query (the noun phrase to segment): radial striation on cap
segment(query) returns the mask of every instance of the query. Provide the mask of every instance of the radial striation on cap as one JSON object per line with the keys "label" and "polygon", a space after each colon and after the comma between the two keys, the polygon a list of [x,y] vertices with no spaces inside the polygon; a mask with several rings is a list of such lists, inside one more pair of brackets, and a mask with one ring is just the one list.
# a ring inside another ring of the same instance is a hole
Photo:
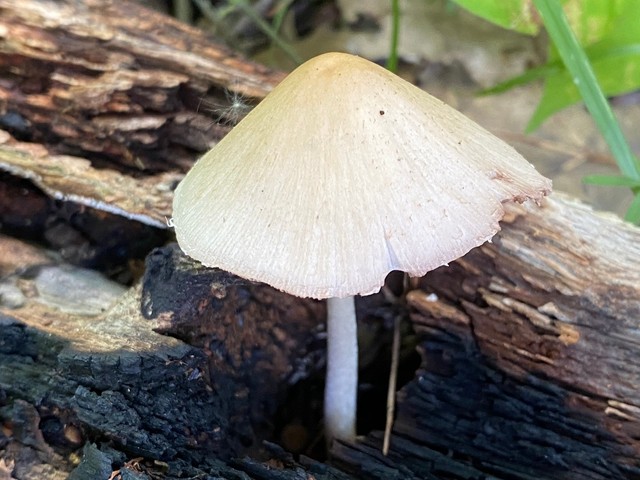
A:
{"label": "radial striation on cap", "polygon": [[381,287],[388,272],[398,269],[416,277],[450,262],[491,238],[498,231],[505,201],[539,200],[551,190],[551,182],[508,145],[438,99],[371,62],[352,55],[331,52],[312,59],[293,71],[233,130],[197,162],[175,191],[173,221],[178,241],[184,252],[207,266],[218,267],[249,279],[264,282],[297,296],[323,298],[375,293]]}

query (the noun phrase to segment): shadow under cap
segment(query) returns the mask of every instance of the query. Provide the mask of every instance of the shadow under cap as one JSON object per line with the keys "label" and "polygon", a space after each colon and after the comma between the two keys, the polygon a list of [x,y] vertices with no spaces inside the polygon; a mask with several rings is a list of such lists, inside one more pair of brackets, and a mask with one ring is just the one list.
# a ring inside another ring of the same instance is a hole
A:
{"label": "shadow under cap", "polygon": [[218,267],[249,279],[260,281],[297,296],[323,298],[375,293],[381,287],[388,272],[399,269],[416,277],[458,258],[492,237],[499,229],[498,223],[504,214],[503,202],[531,198],[537,201],[551,191],[551,183],[511,147],[441,101],[372,62],[348,54],[330,53],[314,58],[296,69],[217,145],[196,163],[175,192],[173,220],[178,241],[185,253],[208,266]]}

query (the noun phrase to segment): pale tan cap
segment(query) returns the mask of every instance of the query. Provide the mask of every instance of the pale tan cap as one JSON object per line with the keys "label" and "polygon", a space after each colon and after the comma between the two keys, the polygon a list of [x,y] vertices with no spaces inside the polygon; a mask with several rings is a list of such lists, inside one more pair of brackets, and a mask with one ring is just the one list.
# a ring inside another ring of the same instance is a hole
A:
{"label": "pale tan cap", "polygon": [[196,163],[175,191],[173,222],[179,244],[186,254],[211,267],[218,267],[248,279],[260,281],[297,296],[323,298],[375,293],[381,287],[388,272],[398,269],[416,277],[454,260],[491,238],[499,229],[504,201],[538,200],[551,191],[551,183],[511,147],[441,101],[370,61],[348,54],[330,53],[316,57],[296,69],[218,144]]}

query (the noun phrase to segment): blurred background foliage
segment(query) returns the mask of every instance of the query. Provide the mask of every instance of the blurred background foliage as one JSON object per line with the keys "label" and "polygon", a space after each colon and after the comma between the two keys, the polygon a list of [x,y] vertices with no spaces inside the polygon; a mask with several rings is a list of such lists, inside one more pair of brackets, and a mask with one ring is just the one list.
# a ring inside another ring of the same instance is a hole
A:
{"label": "blurred background foliage", "polygon": [[578,2],[574,0],[510,0],[506,1],[488,0],[473,2],[466,0],[454,0],[484,18],[502,26],[527,33],[536,34],[543,25],[550,38],[547,63],[484,92],[497,93],[540,77],[545,80],[542,98],[527,127],[527,131],[533,130],[552,114],[582,99],[608,144],[622,175],[611,176],[593,175],[586,180],[592,184],[630,187],[634,197],[624,217],[634,223],[640,223],[640,163],[631,150],[604,96],[618,95],[637,90],[640,83],[640,30],[637,23],[640,18],[640,2],[629,0],[615,0],[608,2],[585,0]]}
{"label": "blurred background foliage", "polygon": [[[636,0],[565,0],[560,2],[573,32],[585,51],[604,93],[609,96],[619,95],[637,90],[640,86],[640,2]],[[532,69],[485,91],[495,93],[541,78],[545,79],[545,87],[539,105],[528,126],[528,130],[534,130],[550,115],[580,100],[580,94],[570,74],[563,64],[555,44],[549,42],[547,62],[543,65]],[[533,0],[451,0],[483,18],[505,28],[531,35],[539,34],[544,25]]]}

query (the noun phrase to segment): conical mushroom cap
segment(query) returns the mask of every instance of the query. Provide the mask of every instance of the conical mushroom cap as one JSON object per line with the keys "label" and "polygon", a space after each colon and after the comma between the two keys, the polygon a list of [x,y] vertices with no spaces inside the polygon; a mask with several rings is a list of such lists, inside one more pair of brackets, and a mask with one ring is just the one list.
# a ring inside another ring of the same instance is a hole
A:
{"label": "conical mushroom cap", "polygon": [[540,174],[515,150],[449,106],[374,63],[352,55],[331,52],[317,57],[297,68],[209,152],[197,162],[175,191],[173,222],[178,241],[184,252],[207,266],[218,267],[249,279],[264,282],[297,296],[323,298],[375,293],[391,270],[400,270],[416,277],[456,259],[491,238],[498,231],[505,201],[539,199],[550,191],[551,182]]}

